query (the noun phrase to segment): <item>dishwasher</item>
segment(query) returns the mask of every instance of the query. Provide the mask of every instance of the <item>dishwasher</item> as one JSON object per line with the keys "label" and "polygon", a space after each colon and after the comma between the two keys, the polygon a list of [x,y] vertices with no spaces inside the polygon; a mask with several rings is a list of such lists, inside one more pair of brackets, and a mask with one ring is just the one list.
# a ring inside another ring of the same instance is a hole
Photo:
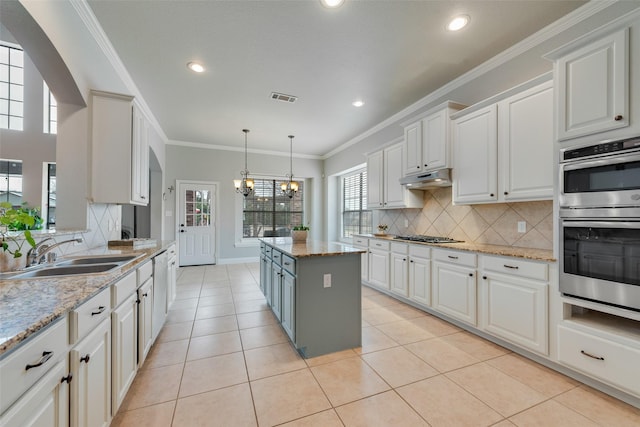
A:
{"label": "dishwasher", "polygon": [[153,303],[152,332],[153,340],[155,340],[161,330],[166,318],[167,312],[168,277],[167,273],[168,259],[166,251],[153,258],[153,278],[154,282]]}

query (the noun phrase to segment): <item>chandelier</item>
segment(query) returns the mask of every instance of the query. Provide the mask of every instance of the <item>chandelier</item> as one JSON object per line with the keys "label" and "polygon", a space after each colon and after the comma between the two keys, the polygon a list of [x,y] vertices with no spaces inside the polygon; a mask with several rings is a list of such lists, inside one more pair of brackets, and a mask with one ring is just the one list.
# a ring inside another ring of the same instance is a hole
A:
{"label": "chandelier", "polygon": [[286,175],[289,181],[281,183],[281,190],[284,196],[291,198],[297,193],[298,189],[298,182],[294,181],[293,182],[292,161],[292,143],[294,136],[289,134],[288,138],[290,138],[290,173]]}
{"label": "chandelier", "polygon": [[234,179],[234,185],[237,193],[241,193],[245,197],[252,193],[254,188],[254,181],[248,177],[249,173],[247,166],[247,134],[251,131],[248,129],[243,129],[242,131],[245,135],[245,168],[240,172],[242,177],[241,179]]}

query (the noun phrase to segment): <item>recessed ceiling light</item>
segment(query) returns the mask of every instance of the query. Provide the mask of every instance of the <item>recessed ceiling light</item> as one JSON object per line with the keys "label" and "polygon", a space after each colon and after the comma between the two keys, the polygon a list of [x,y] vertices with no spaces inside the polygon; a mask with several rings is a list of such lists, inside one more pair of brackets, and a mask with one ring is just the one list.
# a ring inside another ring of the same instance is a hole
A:
{"label": "recessed ceiling light", "polygon": [[467,15],[459,15],[452,19],[446,27],[447,30],[452,31],[457,31],[463,28],[469,23],[470,19],[471,18]]}
{"label": "recessed ceiling light", "polygon": [[320,0],[321,4],[326,7],[331,8],[336,8],[340,6],[344,3],[344,0]]}
{"label": "recessed ceiling light", "polygon": [[361,100],[357,100],[353,102],[352,105],[356,107],[360,107],[364,105],[364,102]]}
{"label": "recessed ceiling light", "polygon": [[203,65],[197,62],[192,62],[194,61],[187,63],[187,67],[191,70],[197,73],[201,73],[205,71],[205,69]]}

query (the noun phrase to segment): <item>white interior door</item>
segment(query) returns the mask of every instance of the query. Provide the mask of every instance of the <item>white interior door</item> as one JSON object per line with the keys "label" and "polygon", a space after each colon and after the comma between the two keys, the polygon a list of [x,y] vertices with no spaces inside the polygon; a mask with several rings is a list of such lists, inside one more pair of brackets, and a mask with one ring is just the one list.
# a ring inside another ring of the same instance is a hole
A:
{"label": "white interior door", "polygon": [[215,205],[217,185],[213,183],[199,182],[178,182],[177,187],[179,205],[177,211],[179,212],[177,228],[179,251],[179,266],[212,264],[216,263],[215,244],[215,234],[216,230],[215,221]]}

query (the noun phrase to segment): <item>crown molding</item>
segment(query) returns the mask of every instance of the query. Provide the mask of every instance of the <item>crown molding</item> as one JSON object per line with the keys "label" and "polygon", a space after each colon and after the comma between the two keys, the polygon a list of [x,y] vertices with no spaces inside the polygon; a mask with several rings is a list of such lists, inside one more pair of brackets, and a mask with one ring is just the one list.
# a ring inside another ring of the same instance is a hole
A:
{"label": "crown molding", "polygon": [[[200,143],[185,141],[171,140],[167,140],[167,145],[181,146],[184,147],[223,151],[244,152],[244,148],[221,145],[217,145],[205,143]],[[247,153],[256,154],[269,155],[283,157],[290,157],[290,152],[284,152],[264,150],[247,149]],[[294,158],[317,160],[323,160],[323,156],[299,154],[292,153]]]}
{"label": "crown molding", "polygon": [[395,123],[403,120],[412,114],[447,95],[454,90],[464,85],[533,48],[612,5],[618,2],[618,0],[593,0],[547,26],[518,43],[500,53],[464,74],[448,83],[366,131],[326,154],[321,157],[327,159],[373,135],[385,128]]}

